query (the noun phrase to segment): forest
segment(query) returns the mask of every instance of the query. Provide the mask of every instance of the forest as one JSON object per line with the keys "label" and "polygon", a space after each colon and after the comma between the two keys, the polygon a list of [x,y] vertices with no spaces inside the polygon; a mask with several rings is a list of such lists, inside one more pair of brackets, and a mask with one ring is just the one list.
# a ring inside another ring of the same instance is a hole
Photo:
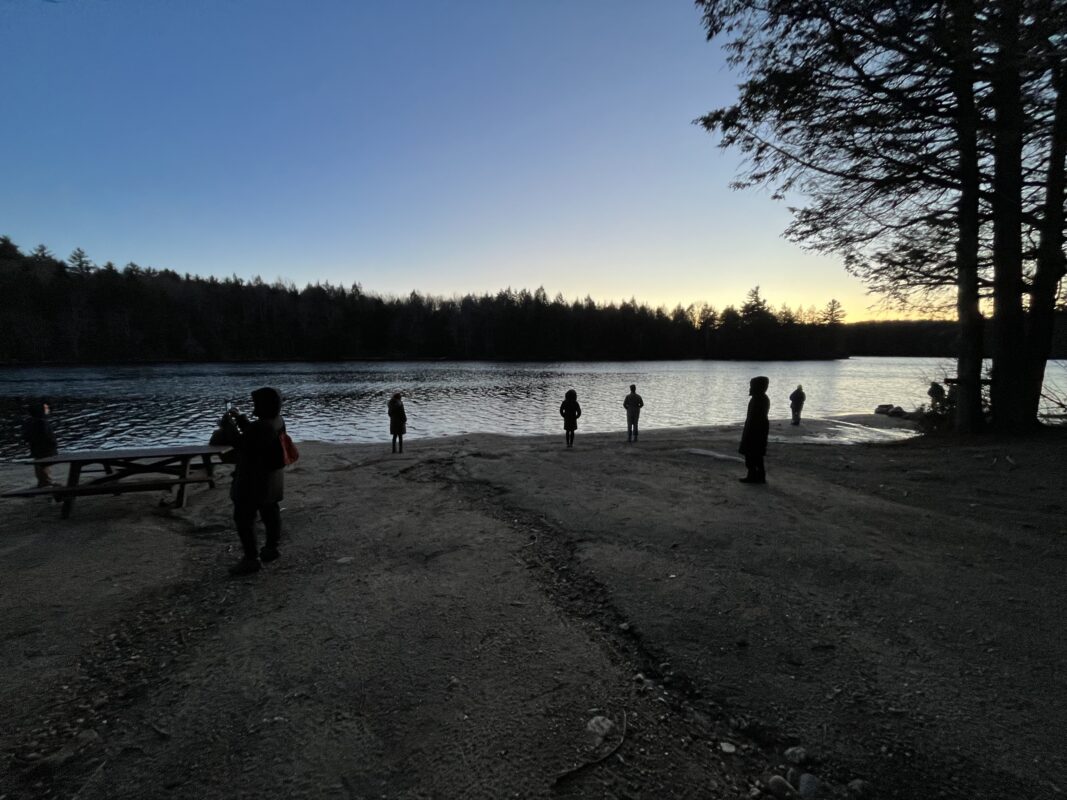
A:
{"label": "forest", "polygon": [[543,288],[455,298],[430,297],[416,292],[399,298],[364,293],[357,282],[349,287],[315,284],[299,288],[290,283],[194,276],[128,264],[121,269],[110,263],[97,266],[79,248],[66,259],[55,258],[42,244],[26,255],[7,236],[0,239],[0,363],[13,364],[215,361],[387,359],[530,360],[759,359],[822,359],[861,355],[953,355],[956,327],[950,322],[899,322],[844,324],[845,310],[833,299],[822,309],[773,309],[754,287],[740,306],[727,305],[720,310],[703,303],[667,310],[637,303],[599,304],[590,299],[568,301],[559,295],[550,300]]}

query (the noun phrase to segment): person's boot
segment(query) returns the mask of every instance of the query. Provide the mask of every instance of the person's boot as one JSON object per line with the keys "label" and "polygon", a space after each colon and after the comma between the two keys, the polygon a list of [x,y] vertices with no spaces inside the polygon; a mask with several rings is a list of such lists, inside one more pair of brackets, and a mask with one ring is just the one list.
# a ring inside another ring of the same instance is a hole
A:
{"label": "person's boot", "polygon": [[264,564],[272,562],[280,558],[280,552],[276,545],[272,545],[268,544],[259,551],[259,559]]}

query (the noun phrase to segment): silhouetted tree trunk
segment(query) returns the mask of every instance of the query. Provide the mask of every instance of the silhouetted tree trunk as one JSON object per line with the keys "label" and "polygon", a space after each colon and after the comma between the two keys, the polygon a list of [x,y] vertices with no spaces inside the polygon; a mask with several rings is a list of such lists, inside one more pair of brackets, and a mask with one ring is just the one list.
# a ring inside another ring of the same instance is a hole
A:
{"label": "silhouetted tree trunk", "polygon": [[991,399],[994,427],[1007,433],[1021,431],[1036,421],[1036,416],[1027,416],[1024,360],[1025,338],[1022,301],[1023,289],[1022,216],[1024,110],[1022,101],[1021,4],[1018,0],[1002,0],[993,14],[993,42],[996,48],[991,79],[994,118],[994,170],[992,208],[993,215],[994,317],[993,365]]}
{"label": "silhouetted tree trunk", "polygon": [[971,0],[954,0],[951,5],[952,73],[952,90],[956,105],[956,135],[959,163],[958,238],[956,244],[957,290],[957,312],[959,324],[959,341],[957,357],[957,387],[956,428],[961,432],[971,433],[979,431],[983,424],[981,397],[981,383],[984,319],[980,310],[979,275],[980,228],[979,211],[980,174],[978,144],[978,130],[979,118],[975,100],[974,33],[975,20],[974,5]]}
{"label": "silhouetted tree trunk", "polygon": [[1050,83],[1055,95],[1054,113],[1049,142],[1049,159],[1045,189],[1044,212],[1041,226],[1037,264],[1031,288],[1025,366],[1025,402],[1026,413],[1036,416],[1040,404],[1046,364],[1051,352],[1054,329],[1056,298],[1059,284],[1065,273],[1064,236],[1064,210],[1067,199],[1067,183],[1065,179],[1065,160],[1067,156],[1067,60],[1057,50],[1051,53]]}

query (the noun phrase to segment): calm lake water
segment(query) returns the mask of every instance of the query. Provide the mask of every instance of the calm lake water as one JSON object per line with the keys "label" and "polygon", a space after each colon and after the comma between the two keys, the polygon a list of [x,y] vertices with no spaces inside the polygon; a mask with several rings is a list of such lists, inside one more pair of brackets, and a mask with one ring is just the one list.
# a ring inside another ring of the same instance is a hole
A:
{"label": "calm lake water", "polygon": [[[928,382],[954,374],[954,363],[947,359],[905,358],[855,358],[850,360],[810,362],[737,362],[687,361],[595,363],[348,362],[344,363],[210,364],[109,367],[0,368],[0,413],[7,422],[0,437],[0,459],[27,457],[18,433],[23,404],[28,398],[47,397],[53,406],[52,421],[63,450],[205,443],[229,400],[250,411],[249,391],[264,384],[282,390],[287,422],[294,439],[334,442],[370,442],[388,440],[386,401],[395,390],[404,392],[411,439],[480,432],[522,435],[557,433],[562,429],[558,408],[566,389],[576,388],[583,411],[578,432],[626,430],[622,400],[633,382],[645,401],[641,422],[646,429],[735,423],[744,419],[749,378],[762,373],[770,378],[771,417],[789,417],[788,394],[801,383],[807,394],[805,417],[871,412],[880,403],[892,403],[910,409],[926,401]],[[1067,362],[1049,362],[1047,383],[1061,395],[1067,394]]]}

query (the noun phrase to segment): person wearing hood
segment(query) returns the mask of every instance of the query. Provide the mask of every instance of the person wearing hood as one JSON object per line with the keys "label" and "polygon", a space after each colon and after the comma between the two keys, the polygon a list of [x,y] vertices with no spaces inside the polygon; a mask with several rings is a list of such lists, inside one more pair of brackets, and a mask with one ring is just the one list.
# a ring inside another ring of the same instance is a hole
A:
{"label": "person wearing hood", "polygon": [[569,448],[573,446],[574,438],[577,425],[577,420],[581,415],[582,411],[577,399],[577,395],[576,390],[570,389],[565,393],[565,397],[560,407],[560,414],[563,418],[564,424],[566,446]]}
{"label": "person wearing hood", "polygon": [[796,389],[789,396],[792,419],[791,425],[799,425],[801,420],[801,415],[806,398],[802,385],[798,385]]}
{"label": "person wearing hood", "polygon": [[[259,571],[262,562],[267,563],[280,557],[279,548],[281,523],[279,502],[283,499],[284,487],[283,468],[285,464],[280,436],[286,429],[281,413],[281,395],[275,388],[264,387],[251,392],[254,420],[250,419],[235,408],[228,410],[221,423],[227,443],[236,450],[236,465],[231,491],[234,519],[243,551],[243,558],[229,570],[232,575],[246,575]],[[257,515],[262,519],[266,530],[265,546],[258,550],[255,523]]]}
{"label": "person wearing hood", "polygon": [[762,376],[758,376],[750,380],[750,397],[739,450],[745,458],[745,465],[748,471],[746,477],[739,479],[741,483],[754,484],[766,484],[766,473],[764,463],[769,433],[769,400],[766,393],[769,386],[769,378]]}
{"label": "person wearing hood", "polygon": [[[27,415],[22,422],[22,437],[29,446],[32,458],[41,459],[56,455],[58,451],[57,446],[57,441],[48,419],[50,408],[46,402],[36,402],[29,405],[27,409]],[[34,468],[38,488],[51,486],[55,483],[51,478],[49,466],[35,464]]]}

